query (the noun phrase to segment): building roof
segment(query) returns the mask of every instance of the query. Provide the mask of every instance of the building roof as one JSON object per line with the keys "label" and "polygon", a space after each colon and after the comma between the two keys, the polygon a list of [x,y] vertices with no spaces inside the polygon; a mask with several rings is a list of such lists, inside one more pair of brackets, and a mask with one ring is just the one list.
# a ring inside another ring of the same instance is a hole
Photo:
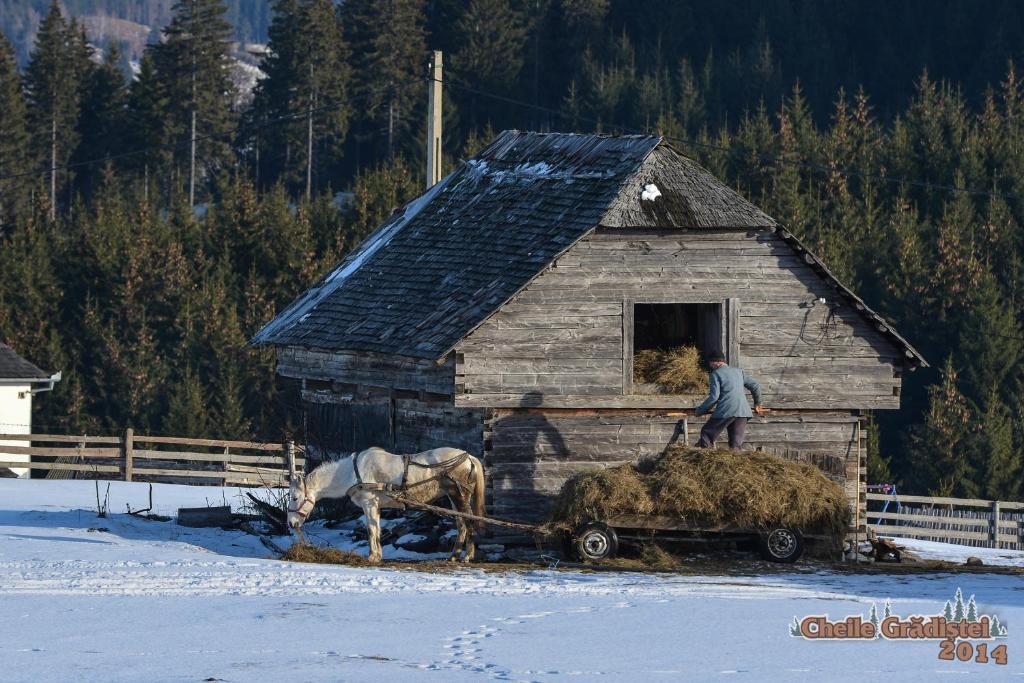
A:
{"label": "building roof", "polygon": [[374,352],[438,360],[561,255],[597,227],[776,230],[777,222],[657,136],[610,136],[510,131],[502,132],[486,149],[392,216],[341,263],[262,328],[250,342],[254,344],[296,345],[309,348]]}
{"label": "building roof", "polygon": [[30,381],[50,378],[49,374],[20,356],[7,345],[0,341],[0,380],[22,379]]}

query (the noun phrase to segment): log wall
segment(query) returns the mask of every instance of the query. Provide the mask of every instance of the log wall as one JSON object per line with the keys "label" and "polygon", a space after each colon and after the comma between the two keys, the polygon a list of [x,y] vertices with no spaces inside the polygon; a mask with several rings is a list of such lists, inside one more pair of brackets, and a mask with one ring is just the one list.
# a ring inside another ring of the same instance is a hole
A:
{"label": "log wall", "polygon": [[347,385],[350,390],[360,386],[444,394],[452,394],[454,365],[452,358],[440,363],[428,360],[368,352],[331,351],[302,348],[295,346],[278,346],[277,351],[277,373],[288,378],[332,382]]}
{"label": "log wall", "polygon": [[738,340],[725,341],[735,346],[740,366],[750,371],[762,385],[767,406],[776,408],[845,410],[898,408],[903,354],[849,306],[839,306],[830,318],[830,307],[815,300],[838,301],[837,292],[773,232],[707,231],[648,233],[616,229],[601,229],[577,244],[455,348],[455,404],[482,407],[623,408],[682,408],[695,406],[702,398],[633,393],[631,385],[632,306],[636,303],[721,303],[734,301]]}

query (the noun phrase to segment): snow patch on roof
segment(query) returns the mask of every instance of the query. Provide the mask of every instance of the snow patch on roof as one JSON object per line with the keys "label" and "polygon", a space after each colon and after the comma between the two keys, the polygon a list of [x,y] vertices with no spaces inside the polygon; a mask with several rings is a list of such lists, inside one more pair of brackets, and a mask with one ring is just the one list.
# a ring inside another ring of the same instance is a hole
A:
{"label": "snow patch on roof", "polygon": [[644,186],[641,197],[643,201],[653,201],[660,197],[661,193],[658,187],[655,184],[651,183]]}
{"label": "snow patch on roof", "polygon": [[405,205],[401,213],[397,213],[368,238],[336,268],[280,314],[258,331],[251,343],[259,344],[277,332],[287,330],[308,319],[317,305],[342,285],[348,277],[354,273],[379,251],[442,190],[452,176],[448,176],[418,198]]}

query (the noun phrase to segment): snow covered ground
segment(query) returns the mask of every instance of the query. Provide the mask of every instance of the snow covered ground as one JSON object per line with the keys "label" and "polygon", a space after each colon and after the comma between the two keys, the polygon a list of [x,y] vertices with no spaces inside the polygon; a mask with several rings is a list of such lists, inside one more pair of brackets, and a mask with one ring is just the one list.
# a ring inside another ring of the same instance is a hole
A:
{"label": "snow covered ground", "polygon": [[[238,532],[187,528],[126,516],[125,505],[146,506],[146,485],[112,482],[110,518],[97,519],[92,482],[0,480],[0,681],[145,681],[530,680],[851,680],[930,681],[947,674],[978,680],[1024,679],[1020,631],[1024,626],[1024,578],[1017,574],[857,574],[804,565],[782,572],[756,573],[741,563],[736,574],[696,576],[533,570],[498,572],[464,569],[448,572],[294,564],[264,559],[269,553],[254,537]],[[938,613],[958,588],[975,596],[982,613],[996,613],[1009,628],[1009,665],[939,661],[937,642],[805,641],[788,635],[793,616],[828,613],[833,619],[863,613],[891,598],[895,613]],[[155,485],[155,512],[172,515],[179,506],[239,503],[235,489]],[[1024,553],[1002,552],[1004,561],[1024,566]],[[936,555],[949,547],[927,543]],[[320,529],[320,538],[339,533]]]}

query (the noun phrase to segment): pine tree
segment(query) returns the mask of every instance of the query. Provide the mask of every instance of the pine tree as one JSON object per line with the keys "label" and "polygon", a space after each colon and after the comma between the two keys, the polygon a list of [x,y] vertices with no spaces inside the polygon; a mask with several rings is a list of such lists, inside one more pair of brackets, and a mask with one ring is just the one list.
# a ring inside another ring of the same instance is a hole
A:
{"label": "pine tree", "polygon": [[965,617],[967,621],[973,623],[978,621],[977,607],[974,596],[972,595],[969,600],[967,606],[966,613]]}
{"label": "pine tree", "polygon": [[[517,80],[523,65],[523,54],[526,37],[526,29],[523,17],[513,6],[510,0],[469,0],[455,27],[457,49],[451,59],[451,70],[460,82],[471,83],[476,88],[492,92],[509,92]],[[489,122],[491,117],[486,115],[500,110],[486,108],[475,95],[469,93],[468,122],[471,129],[478,128],[482,113]]]}
{"label": "pine tree", "polygon": [[174,5],[172,22],[163,29],[164,42],[153,46],[155,71],[162,90],[165,122],[173,142],[177,144],[175,162],[178,167],[183,167],[189,207],[195,205],[201,176],[210,176],[234,163],[229,140],[237,119],[234,109],[234,87],[229,76],[232,64],[228,52],[231,36],[231,27],[223,17],[227,9],[222,0],[181,0]]}
{"label": "pine tree", "polygon": [[893,615],[891,602],[888,598],[884,605],[883,619],[888,618]]}
{"label": "pine tree", "polygon": [[1006,637],[1006,629],[1001,623],[997,615],[992,615],[990,629],[991,635],[996,638]]}
{"label": "pine tree", "polygon": [[944,605],[943,616],[947,621],[953,621],[953,608],[951,602],[947,600]]}
{"label": "pine tree", "polygon": [[961,589],[958,588],[955,595],[953,618],[954,621],[961,621],[965,619],[965,607],[962,595]]}
{"label": "pine tree", "polygon": [[375,131],[384,131],[386,143],[384,151],[388,159],[393,159],[398,150],[398,140],[411,126],[414,104],[422,99],[424,69],[427,56],[424,25],[425,21],[423,0],[348,0],[341,5],[342,26],[353,56],[353,92],[360,98],[361,132],[370,139],[376,139]]}
{"label": "pine tree", "polygon": [[875,633],[874,638],[876,639],[880,637],[880,632],[879,627],[880,621],[878,616],[877,609],[875,603],[872,603],[868,618],[868,622],[872,624],[875,628]]}
{"label": "pine tree", "polygon": [[960,364],[963,392],[976,405],[983,405],[992,390],[1001,391],[1006,389],[1007,377],[1016,372],[1024,354],[1021,329],[1012,306],[1008,306],[997,280],[987,264],[982,263],[977,266],[973,284],[964,291],[959,301],[956,325],[960,330],[958,352],[962,359]]}
{"label": "pine tree", "polygon": [[135,155],[122,162],[142,177],[144,195],[148,194],[151,178],[159,176],[164,178],[162,189],[166,198],[170,199],[171,185],[166,180],[172,161],[173,154],[167,147],[171,141],[170,132],[165,125],[167,104],[167,94],[161,85],[157,74],[153,50],[146,50],[140,59],[139,71],[129,87],[126,117],[126,148],[133,150],[154,148],[143,155]]}
{"label": "pine tree", "polygon": [[[335,158],[340,156],[352,108],[347,102],[350,81],[349,54],[333,4],[330,0],[285,0],[274,5],[275,16],[270,35],[269,54],[262,65],[267,75],[257,88],[252,115],[256,123],[294,116],[294,124],[267,127],[268,133],[261,141],[269,150],[284,149],[283,171],[291,181],[301,181],[307,200],[311,198],[317,168],[329,169]],[[264,167],[260,178],[273,179],[279,171]]]}
{"label": "pine tree", "polygon": [[34,48],[25,75],[25,83],[33,148],[39,151],[38,167],[47,174],[50,218],[55,221],[57,215],[58,193],[69,174],[57,170],[69,161],[79,142],[78,125],[82,85],[91,70],[88,51],[83,34],[74,22],[69,24],[62,15],[59,3],[54,0],[39,27]]}
{"label": "pine tree", "polygon": [[[84,85],[81,107],[81,115],[78,123],[80,143],[73,158],[74,161],[91,161],[112,156],[123,150],[122,142],[126,125],[127,87],[120,69],[121,53],[113,42],[105,54],[103,63],[91,71]],[[94,165],[87,170],[80,184],[89,195],[101,178],[100,167]]]}
{"label": "pine tree", "polygon": [[[17,176],[30,170],[30,153],[26,106],[13,48],[4,35],[0,32],[0,176]],[[8,232],[16,216],[22,215],[27,208],[30,180],[26,177],[0,178],[0,236]]]}
{"label": "pine tree", "polygon": [[166,416],[163,421],[161,429],[167,434],[178,435],[197,435],[210,433],[211,421],[207,405],[206,391],[198,377],[191,368],[186,366],[183,376],[173,383]]}
{"label": "pine tree", "polygon": [[983,404],[983,411],[970,439],[972,460],[979,475],[973,488],[975,493],[996,500],[1015,500],[1020,489],[1020,477],[1022,470],[1022,453],[1014,438],[1014,417],[994,387]]}
{"label": "pine tree", "polygon": [[929,407],[923,424],[915,426],[910,435],[909,467],[912,479],[919,489],[931,491],[931,495],[948,496],[958,494],[971,485],[973,472],[964,446],[967,427],[970,423],[971,415],[967,402],[958,387],[958,377],[951,355],[941,370],[941,382],[928,388]]}

